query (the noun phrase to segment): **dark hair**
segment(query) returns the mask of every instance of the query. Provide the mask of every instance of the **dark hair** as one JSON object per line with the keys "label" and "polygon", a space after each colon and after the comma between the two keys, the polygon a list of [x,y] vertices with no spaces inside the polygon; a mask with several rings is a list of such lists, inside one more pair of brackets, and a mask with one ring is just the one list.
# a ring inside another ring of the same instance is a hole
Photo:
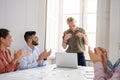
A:
{"label": "dark hair", "polygon": [[24,38],[27,43],[27,40],[31,38],[33,34],[34,35],[37,33],[34,31],[27,31],[26,33],[25,31]]}
{"label": "dark hair", "polygon": [[9,30],[2,28],[0,28],[0,39],[1,37],[5,39],[8,34],[9,34]]}

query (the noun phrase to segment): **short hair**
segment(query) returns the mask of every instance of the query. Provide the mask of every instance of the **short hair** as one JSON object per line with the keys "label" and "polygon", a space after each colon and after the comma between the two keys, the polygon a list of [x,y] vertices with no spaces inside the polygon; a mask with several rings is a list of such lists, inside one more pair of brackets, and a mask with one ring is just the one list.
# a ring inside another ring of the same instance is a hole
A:
{"label": "short hair", "polygon": [[9,30],[8,30],[4,28],[0,28],[0,38],[4,38],[4,40],[9,33]]}
{"label": "short hair", "polygon": [[25,31],[24,38],[27,43],[27,40],[31,38],[33,36],[31,35],[36,35],[36,32],[34,31],[27,31],[26,33]]}
{"label": "short hair", "polygon": [[69,23],[75,20],[73,17],[68,17],[67,19],[67,23]]}

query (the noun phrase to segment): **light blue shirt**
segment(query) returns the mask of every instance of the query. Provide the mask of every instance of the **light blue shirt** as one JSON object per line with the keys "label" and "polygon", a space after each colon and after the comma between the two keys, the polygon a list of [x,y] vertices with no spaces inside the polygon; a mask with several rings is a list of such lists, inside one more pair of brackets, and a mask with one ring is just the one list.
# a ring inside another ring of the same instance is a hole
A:
{"label": "light blue shirt", "polygon": [[29,54],[27,56],[23,57],[21,61],[20,62],[20,67],[19,68],[20,70],[25,69],[38,67],[45,66],[45,64],[44,60],[39,63],[37,62],[37,58],[38,59],[41,52],[39,48],[36,46],[35,45],[34,49],[32,49],[27,45],[25,45],[23,49],[29,51]]}

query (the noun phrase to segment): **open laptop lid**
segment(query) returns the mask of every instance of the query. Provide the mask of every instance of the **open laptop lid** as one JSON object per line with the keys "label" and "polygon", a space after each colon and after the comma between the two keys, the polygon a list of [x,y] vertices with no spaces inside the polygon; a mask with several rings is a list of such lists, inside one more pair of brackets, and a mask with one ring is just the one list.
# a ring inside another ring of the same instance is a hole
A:
{"label": "open laptop lid", "polygon": [[55,53],[56,59],[56,63],[57,67],[62,67],[73,68],[77,68],[78,66],[77,54],[75,53],[69,53],[61,52],[57,52]]}

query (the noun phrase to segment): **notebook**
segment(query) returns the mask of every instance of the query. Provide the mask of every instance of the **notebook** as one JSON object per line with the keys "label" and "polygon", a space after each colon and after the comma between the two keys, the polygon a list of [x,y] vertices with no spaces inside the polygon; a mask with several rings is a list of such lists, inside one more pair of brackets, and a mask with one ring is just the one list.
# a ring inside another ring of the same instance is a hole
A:
{"label": "notebook", "polygon": [[56,63],[57,67],[71,68],[77,68],[78,66],[77,54],[75,53],[69,53],[61,52],[57,52],[55,53],[56,59]]}

